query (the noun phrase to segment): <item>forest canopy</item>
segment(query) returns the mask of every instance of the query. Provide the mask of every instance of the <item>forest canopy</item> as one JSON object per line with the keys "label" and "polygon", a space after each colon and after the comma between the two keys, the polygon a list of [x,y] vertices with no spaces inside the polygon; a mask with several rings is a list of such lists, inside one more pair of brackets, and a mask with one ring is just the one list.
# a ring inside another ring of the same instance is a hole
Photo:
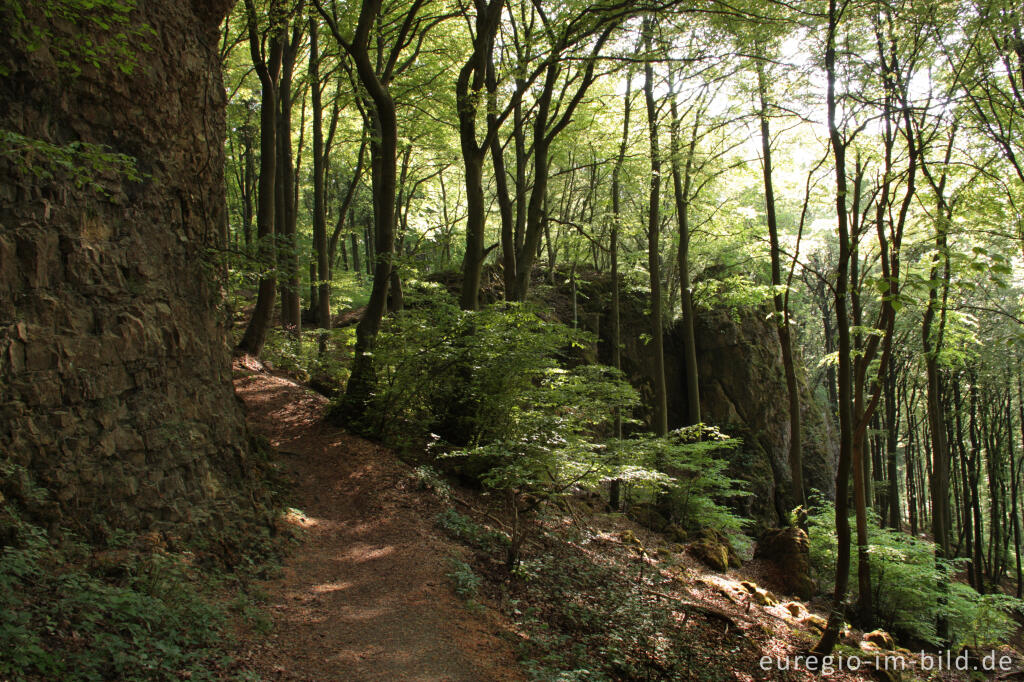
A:
{"label": "forest canopy", "polygon": [[[822,403],[838,428],[839,455],[834,488],[837,549],[835,603],[845,598],[854,541],[859,614],[872,621],[869,522],[934,538],[936,561],[964,557],[970,584],[982,591],[1011,571],[1020,585],[1019,457],[1023,450],[1021,263],[1024,244],[1024,46],[1019,5],[1002,0],[926,1],[545,3],[502,0],[337,3],[245,0],[225,23],[221,51],[228,94],[229,281],[238,305],[258,294],[239,349],[258,355],[269,341],[274,356],[334,387],[336,419],[382,434],[410,426],[393,411],[396,390],[420,385],[391,338],[428,358],[452,337],[495,333],[491,318],[467,318],[450,338],[454,312],[423,315],[441,297],[465,311],[529,301],[548,307],[571,291],[570,326],[583,328],[588,282],[607,281],[599,340],[603,362],[621,369],[625,335],[641,343],[646,357],[641,405],[609,407],[612,423],[587,427],[617,437],[632,418],[656,436],[703,421],[694,321],[704,310],[763,311],[777,329],[789,408],[788,504],[805,504],[802,402]],[[667,385],[664,343],[669,328],[681,337],[684,386]],[[466,369],[452,375],[478,411],[497,388]],[[464,423],[455,447],[510,447],[507,433],[483,435]],[[623,328],[620,316],[639,299],[646,321]],[[842,618],[832,618],[821,648],[834,644]],[[669,393],[681,396],[685,414],[669,416]],[[452,428],[451,416],[436,415],[423,429]],[[479,373],[508,372],[480,359]],[[478,360],[462,346],[456,364]],[[542,357],[558,357],[511,335]]]}

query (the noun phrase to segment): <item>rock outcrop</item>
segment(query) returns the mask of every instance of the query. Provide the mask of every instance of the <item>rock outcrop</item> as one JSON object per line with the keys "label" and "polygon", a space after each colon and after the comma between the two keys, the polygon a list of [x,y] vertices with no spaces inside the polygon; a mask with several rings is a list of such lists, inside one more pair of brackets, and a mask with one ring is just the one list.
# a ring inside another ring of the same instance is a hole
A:
{"label": "rock outcrop", "polygon": [[[224,94],[217,51],[218,25],[231,2],[138,2],[127,24],[102,33],[98,22],[72,22],[25,2],[25,24],[39,30],[43,43],[35,50],[12,29],[0,41],[0,183],[0,465],[0,490],[13,500],[26,494],[25,475],[50,493],[44,510],[50,521],[93,531],[104,525],[137,529],[218,516],[209,510],[228,508],[233,486],[247,468],[248,446],[244,422],[230,384],[230,359],[215,263],[209,256],[225,225],[223,169]],[[102,48],[118,30],[129,34],[127,54],[104,54]],[[96,63],[75,51],[92,48]],[[135,171],[121,162],[131,158]]]}
{"label": "rock outcrop", "polygon": [[[790,511],[796,506],[792,495],[788,461],[790,441],[787,389],[777,331],[764,309],[754,307],[737,310],[697,310],[695,316],[695,334],[703,420],[742,440],[744,445],[733,453],[729,474],[747,482],[751,495],[740,500],[740,513],[755,520],[759,531],[787,523]],[[806,490],[816,489],[831,499],[838,453],[834,423],[802,382],[803,472]],[[653,364],[650,347],[638,332],[649,327],[642,296],[627,290],[621,294],[622,368],[633,385],[640,391],[647,406],[653,403]],[[600,335],[599,360],[611,364],[610,283],[606,277],[593,275],[579,297],[579,324]],[[670,430],[684,425],[686,406],[684,348],[681,324],[678,320],[665,331],[664,344]],[[564,300],[553,303],[560,320],[572,318]]]}
{"label": "rock outcrop", "polygon": [[766,572],[779,589],[784,593],[806,600],[811,599],[815,592],[815,586],[810,574],[809,538],[805,531],[797,527],[790,527],[767,530],[759,539],[755,547],[754,559],[763,559],[769,565]]}

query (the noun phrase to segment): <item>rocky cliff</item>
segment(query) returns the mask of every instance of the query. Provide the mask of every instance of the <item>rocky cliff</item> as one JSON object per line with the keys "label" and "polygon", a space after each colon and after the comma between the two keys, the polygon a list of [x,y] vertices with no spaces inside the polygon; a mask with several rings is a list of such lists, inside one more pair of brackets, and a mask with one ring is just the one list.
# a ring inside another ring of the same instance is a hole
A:
{"label": "rocky cliff", "polygon": [[[19,20],[9,4],[0,9],[7,29],[0,45],[0,240],[0,492],[10,498],[25,497],[25,476],[50,492],[49,500],[23,501],[38,518],[91,531],[106,524],[132,529],[191,520],[227,503],[248,462],[247,435],[230,383],[230,361],[215,269],[208,254],[217,245],[224,218],[223,147],[224,95],[217,52],[218,24],[231,2],[139,2],[126,23],[104,30],[87,8],[79,19],[29,2]],[[127,51],[117,50],[113,32],[128,33]]]}
{"label": "rocky cliff", "polygon": [[[734,453],[730,473],[748,482],[752,495],[744,500],[741,511],[762,527],[778,525],[793,507],[788,461],[790,438],[787,390],[777,332],[764,309],[749,308],[736,311],[698,310],[695,316],[695,331],[700,378],[701,412],[704,422],[721,427],[723,432],[743,439],[743,446]],[[806,388],[802,391],[803,463],[805,486],[832,496],[838,448],[832,421]],[[621,313],[623,370],[649,406],[653,398],[651,346],[640,336],[650,328],[642,295],[628,290],[622,294]],[[607,279],[593,275],[579,296],[580,324],[600,334],[599,360],[611,364],[610,294]],[[686,411],[685,373],[681,324],[678,320],[665,330],[664,344],[670,428],[682,427]],[[572,318],[567,309],[558,311],[562,319]],[[564,301],[555,308],[566,308]]]}

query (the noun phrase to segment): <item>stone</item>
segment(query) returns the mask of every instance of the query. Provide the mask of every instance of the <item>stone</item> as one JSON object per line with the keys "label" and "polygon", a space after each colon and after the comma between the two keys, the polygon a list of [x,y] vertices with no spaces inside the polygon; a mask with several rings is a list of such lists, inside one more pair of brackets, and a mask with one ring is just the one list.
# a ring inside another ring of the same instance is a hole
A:
{"label": "stone", "polygon": [[[757,532],[786,523],[797,502],[792,492],[788,463],[790,429],[787,389],[777,328],[765,308],[753,306],[742,309],[695,310],[694,326],[700,387],[702,421],[719,426],[723,433],[742,438],[742,445],[725,455],[729,462],[726,474],[744,481],[752,494],[731,502],[735,511],[754,520]],[[800,384],[804,484],[806,490],[819,489],[828,500],[833,498],[838,449],[835,427],[826,407],[820,404],[802,378]],[[679,320],[666,329],[664,343],[669,429],[686,424],[687,407],[684,333]],[[597,312],[604,318],[593,325],[600,338],[598,360],[611,365],[610,276],[595,274],[580,288],[584,319]],[[649,346],[641,338],[625,333],[621,340],[621,368],[632,385],[644,395],[651,395],[654,368]],[[647,300],[634,292],[622,291],[620,311],[622,328],[645,328]],[[571,322],[571,293],[567,284],[558,289],[551,302],[560,320]]]}
{"label": "stone", "polygon": [[827,620],[819,615],[810,613],[800,619],[799,623],[802,627],[813,629],[819,635],[824,632],[827,626]]}
{"label": "stone", "polygon": [[864,640],[874,644],[881,649],[890,650],[895,650],[896,646],[893,637],[888,633],[880,629],[864,634]]}
{"label": "stone", "polygon": [[638,503],[630,506],[627,515],[637,523],[647,528],[656,532],[662,532],[670,525],[666,517],[659,512],[655,505],[648,503]]}
{"label": "stone", "polygon": [[[47,45],[31,50],[15,39],[0,42],[0,129],[55,145],[81,140],[133,155],[142,179],[105,171],[94,178],[106,191],[98,192],[55,167],[50,175],[31,172],[16,160],[0,163],[0,456],[17,464],[54,502],[51,508],[27,494],[17,498],[29,519],[57,522],[87,537],[102,537],[104,524],[142,532],[174,504],[214,509],[226,516],[249,505],[246,479],[237,463],[247,461],[248,435],[230,380],[230,351],[220,289],[206,255],[218,246],[225,209],[223,162],[224,95],[217,46],[218,27],[228,1],[179,3],[157,0],[139,4],[132,12],[133,24],[150,26],[160,38],[149,51],[139,51],[132,71],[88,68],[70,78]],[[92,23],[74,28],[47,15],[41,3],[23,3],[26,20],[48,40],[96,38]],[[187,435],[177,446],[150,434],[167,428]],[[18,486],[8,473],[0,475],[0,487],[10,499]],[[116,555],[98,558],[105,565],[116,565]]]}
{"label": "stone", "polygon": [[727,537],[720,532],[710,529],[702,529],[698,534],[696,540],[690,544],[689,549],[693,556],[715,570],[721,572],[727,571],[731,567],[740,567],[742,563]]}
{"label": "stone", "polygon": [[677,543],[684,543],[688,538],[688,534],[682,527],[677,524],[671,524],[664,529],[663,533],[670,542]]}
{"label": "stone", "polygon": [[769,529],[761,535],[755,546],[754,558],[763,560],[771,565],[773,569],[771,576],[773,582],[784,593],[792,595],[804,600],[810,599],[816,590],[810,575],[809,539],[805,531],[796,527]]}
{"label": "stone", "polygon": [[690,545],[690,551],[693,556],[709,567],[717,571],[722,572],[728,570],[728,554],[726,548],[720,544],[703,540],[698,540]]}

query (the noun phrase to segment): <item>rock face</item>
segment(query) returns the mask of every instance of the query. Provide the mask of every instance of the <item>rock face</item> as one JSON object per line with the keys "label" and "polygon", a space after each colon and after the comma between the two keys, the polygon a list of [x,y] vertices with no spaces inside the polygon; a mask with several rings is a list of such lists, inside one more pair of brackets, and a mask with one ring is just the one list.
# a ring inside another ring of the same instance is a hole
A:
{"label": "rock face", "polygon": [[[724,433],[743,439],[743,446],[734,452],[729,474],[746,481],[752,494],[740,501],[742,514],[755,520],[759,530],[786,524],[794,506],[788,462],[790,439],[787,390],[778,335],[764,308],[748,308],[737,311],[698,310],[695,315],[695,334],[703,421],[721,428]],[[803,437],[803,471],[806,490],[817,489],[830,499],[833,495],[838,450],[834,424],[804,385],[801,396]],[[621,294],[622,369],[649,406],[653,401],[651,345],[644,343],[637,332],[649,329],[643,299],[632,291]],[[677,321],[665,331],[664,344],[670,430],[684,425],[686,406],[684,347],[681,323]],[[594,276],[579,304],[591,315],[580,315],[581,324],[600,335],[600,362],[611,364],[611,334],[609,281]],[[559,319],[570,319],[560,312]]]}
{"label": "rock face", "polygon": [[[771,526],[785,524],[789,513],[796,504],[792,495],[788,460],[791,437],[789,422],[788,394],[777,332],[764,309],[747,309],[734,319],[727,311],[701,311],[695,318],[695,331],[701,387],[701,413],[705,420],[721,427],[723,432],[743,438],[742,461],[737,461],[739,476],[750,483],[752,495],[748,498],[748,515]],[[802,444],[804,484],[807,490],[816,489],[832,498],[838,453],[833,423],[805,387],[801,396],[803,439]],[[674,355],[682,356],[682,336],[678,326],[671,328],[668,338]],[[679,390],[675,401],[679,416],[685,413],[685,390]],[[678,374],[668,381],[681,383],[684,377],[681,364],[677,362]]]}
{"label": "rock face", "polygon": [[[105,45],[109,38],[91,23],[45,18],[35,2],[26,4],[26,22],[42,28],[43,46],[30,52],[11,33],[0,40],[0,132],[14,141],[0,157],[0,465],[0,491],[14,498],[24,494],[26,474],[51,493],[46,514],[87,531],[106,523],[131,529],[190,520],[198,510],[218,507],[247,466],[248,448],[244,422],[231,388],[225,319],[218,307],[217,271],[207,254],[219,241],[225,218],[223,174],[224,95],[217,52],[217,26],[231,2],[164,2],[141,2],[131,14],[130,27],[147,27],[129,40],[136,62],[128,74],[120,69],[124,59],[105,56],[94,66],[75,52],[83,44]],[[133,158],[139,178],[84,153],[73,153],[71,172],[44,145],[67,149],[68,143],[85,143]],[[20,149],[28,139],[42,151]]]}

